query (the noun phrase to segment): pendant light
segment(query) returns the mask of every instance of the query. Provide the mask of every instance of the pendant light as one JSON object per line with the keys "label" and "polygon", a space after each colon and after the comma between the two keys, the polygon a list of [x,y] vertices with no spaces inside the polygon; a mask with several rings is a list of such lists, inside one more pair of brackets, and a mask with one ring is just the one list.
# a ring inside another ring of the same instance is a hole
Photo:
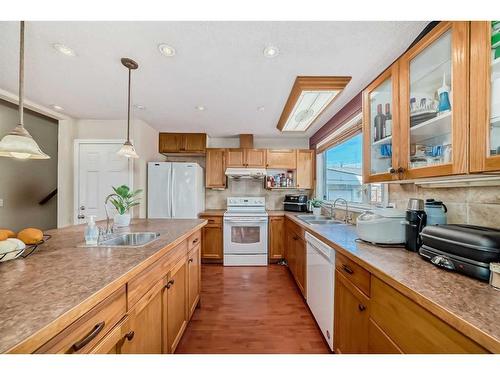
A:
{"label": "pendant light", "polygon": [[128,70],[128,106],[127,129],[127,139],[117,154],[121,156],[124,156],[128,158],[137,158],[139,157],[136,152],[134,147],[130,140],[130,107],[131,85],[131,70],[134,69],[134,70],[138,68],[138,64],[131,59],[127,58],[122,58],[121,62]]}
{"label": "pendant light", "polygon": [[0,140],[0,156],[22,159],[50,159],[50,156],[41,151],[41,149],[29,133],[24,127],[24,118],[23,114],[24,108],[24,21],[20,21],[20,52],[19,75],[19,124],[9,133]]}

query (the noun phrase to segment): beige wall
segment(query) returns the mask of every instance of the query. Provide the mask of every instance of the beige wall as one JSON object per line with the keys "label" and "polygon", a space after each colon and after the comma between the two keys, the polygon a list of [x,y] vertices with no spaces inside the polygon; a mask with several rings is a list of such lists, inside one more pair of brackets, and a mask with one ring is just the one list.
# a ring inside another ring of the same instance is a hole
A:
{"label": "beige wall", "polygon": [[[60,142],[62,150],[59,169],[61,182],[66,182],[61,190],[60,205],[63,209],[59,215],[58,226],[62,227],[73,223],[73,210],[74,188],[73,180],[74,174],[73,165],[74,161],[73,148],[75,139],[124,139],[126,134],[126,120],[68,120],[60,122],[64,125],[60,132]],[[131,137],[140,159],[134,159],[134,189],[146,189],[147,183],[147,161],[165,160],[163,156],[157,152],[158,136],[158,131],[142,120],[131,120]],[[146,197],[144,192],[142,204],[134,208],[133,215],[141,218],[146,217]]]}
{"label": "beige wall", "polygon": [[[57,227],[57,209],[58,203],[57,199],[52,199],[45,205],[41,206],[37,203],[57,187],[58,173],[58,126],[56,121],[30,111],[25,110],[24,118],[25,126],[44,152],[52,158],[47,160],[22,160],[10,158],[0,157],[0,197],[4,202],[3,207],[0,207],[0,228],[7,228],[17,231],[29,227],[35,227],[45,230]],[[0,100],[0,139],[18,124],[18,106]]]}
{"label": "beige wall", "polygon": [[500,228],[500,186],[456,188],[439,188],[425,189],[412,184],[389,184],[389,202],[395,203],[397,208],[405,209],[407,204],[408,199],[413,197],[422,199],[433,198],[444,202],[448,209],[448,223],[464,223],[497,228]]}

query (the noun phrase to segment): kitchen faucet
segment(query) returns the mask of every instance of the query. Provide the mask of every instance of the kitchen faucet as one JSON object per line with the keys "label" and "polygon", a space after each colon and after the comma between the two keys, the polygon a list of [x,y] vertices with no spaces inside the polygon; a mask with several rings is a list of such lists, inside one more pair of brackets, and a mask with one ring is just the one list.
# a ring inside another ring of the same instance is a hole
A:
{"label": "kitchen faucet", "polygon": [[338,197],[334,202],[332,206],[331,204],[331,217],[334,218],[334,210],[336,207],[337,202],[340,201],[344,202],[345,206],[345,211],[344,222],[347,224],[349,220],[349,215],[348,202],[343,198]]}
{"label": "kitchen faucet", "polygon": [[115,195],[116,194],[110,194],[106,197],[105,202],[106,224],[106,227],[104,231],[102,228],[99,228],[99,237],[103,236],[105,238],[114,233],[113,225],[110,225],[110,219],[108,209],[108,202],[111,197]]}

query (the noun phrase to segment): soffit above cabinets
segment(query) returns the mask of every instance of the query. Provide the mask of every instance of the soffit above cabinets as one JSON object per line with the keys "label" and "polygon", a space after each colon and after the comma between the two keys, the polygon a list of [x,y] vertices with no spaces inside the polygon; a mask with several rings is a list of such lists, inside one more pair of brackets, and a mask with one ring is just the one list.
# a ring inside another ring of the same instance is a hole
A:
{"label": "soffit above cabinets", "polygon": [[277,127],[281,132],[305,132],[345,87],[351,79],[351,77],[320,76],[314,77],[297,77],[291,91],[280,118]]}

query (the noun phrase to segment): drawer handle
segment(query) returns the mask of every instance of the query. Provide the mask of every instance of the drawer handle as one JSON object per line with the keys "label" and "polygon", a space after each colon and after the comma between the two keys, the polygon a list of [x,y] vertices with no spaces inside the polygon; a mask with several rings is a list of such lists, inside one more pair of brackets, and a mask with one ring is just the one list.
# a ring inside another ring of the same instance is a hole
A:
{"label": "drawer handle", "polygon": [[363,312],[364,311],[366,310],[366,306],[362,304],[359,304],[358,307],[359,311]]}
{"label": "drawer handle", "polygon": [[349,274],[353,274],[354,272],[350,267],[344,264],[342,264],[342,269]]}
{"label": "drawer handle", "polygon": [[200,238],[196,238],[196,239],[192,241],[192,243],[193,245],[197,243],[198,243],[199,239]]}
{"label": "drawer handle", "polygon": [[215,223],[215,220],[214,219],[210,219],[209,218],[208,223]]}
{"label": "drawer handle", "polygon": [[91,341],[101,332],[105,325],[105,321],[103,321],[99,323],[95,325],[95,326],[89,334],[81,340],[73,344],[72,347],[74,351],[78,351],[88,344]]}
{"label": "drawer handle", "polygon": [[136,333],[132,330],[125,334],[125,338],[129,341],[130,341],[134,338],[135,334]]}
{"label": "drawer handle", "polygon": [[170,289],[170,287],[174,284],[174,280],[170,280],[170,282],[169,280],[165,287],[168,289]]}

